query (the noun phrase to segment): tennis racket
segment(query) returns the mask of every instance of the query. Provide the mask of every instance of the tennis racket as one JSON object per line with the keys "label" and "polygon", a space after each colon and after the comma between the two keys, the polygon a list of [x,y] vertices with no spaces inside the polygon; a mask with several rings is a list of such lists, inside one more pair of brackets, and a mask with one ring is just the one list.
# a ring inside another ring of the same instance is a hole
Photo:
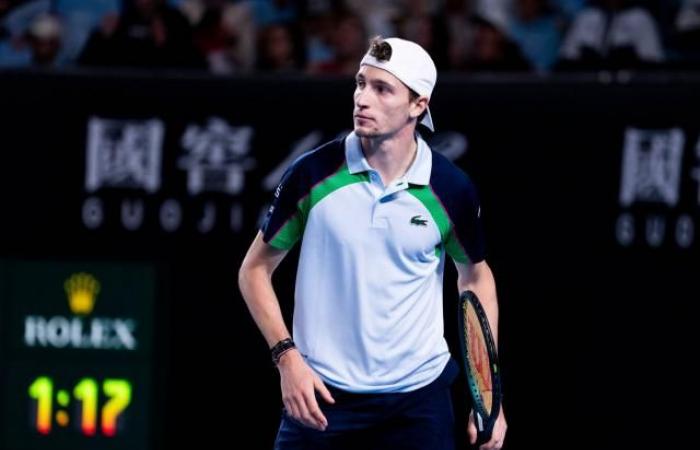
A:
{"label": "tennis racket", "polygon": [[477,447],[491,439],[493,428],[500,411],[502,395],[500,373],[496,348],[486,314],[475,293],[471,291],[466,291],[460,294],[458,319],[459,323],[459,338],[461,350],[460,360],[467,380],[468,390],[472,400],[474,419],[477,430]]}

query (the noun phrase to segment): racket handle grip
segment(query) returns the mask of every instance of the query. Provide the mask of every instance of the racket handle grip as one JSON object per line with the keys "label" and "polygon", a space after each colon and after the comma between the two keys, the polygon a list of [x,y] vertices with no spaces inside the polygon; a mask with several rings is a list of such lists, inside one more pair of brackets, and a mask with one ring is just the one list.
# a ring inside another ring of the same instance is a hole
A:
{"label": "racket handle grip", "polygon": [[486,429],[483,418],[478,412],[474,411],[474,417],[475,425],[477,429],[477,437],[475,445],[477,448],[490,440],[492,435],[493,429],[493,424],[489,424],[492,425]]}

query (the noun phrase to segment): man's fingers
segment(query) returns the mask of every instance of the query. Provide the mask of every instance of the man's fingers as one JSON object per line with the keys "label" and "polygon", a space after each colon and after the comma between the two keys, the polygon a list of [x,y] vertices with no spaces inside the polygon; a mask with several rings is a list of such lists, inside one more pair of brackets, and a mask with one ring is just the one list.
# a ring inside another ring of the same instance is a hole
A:
{"label": "man's fingers", "polygon": [[284,404],[288,411],[290,417],[307,427],[313,428],[322,431],[324,431],[328,424],[327,420],[319,406],[320,400],[316,400],[316,389],[323,394],[324,398],[334,403],[334,400],[317,375],[307,367],[303,363],[293,371],[294,365],[290,366],[281,371],[281,384]]}
{"label": "man's fingers", "polygon": [[480,450],[499,450],[503,447],[507,426],[503,413],[502,408],[498,419],[493,430],[491,439],[480,447]]}
{"label": "man's fingers", "polygon": [[316,424],[311,418],[310,414],[309,414],[303,399],[300,400],[295,397],[291,397],[288,401],[288,410],[292,418],[296,420],[309,427],[316,428]]}
{"label": "man's fingers", "polygon": [[467,429],[469,440],[469,441],[472,445],[476,443],[477,437],[477,429],[474,420],[474,414],[472,410],[469,415]]}
{"label": "man's fingers", "polygon": [[313,389],[310,393],[306,392],[304,394],[304,398],[306,403],[305,407],[309,414],[309,418],[315,426],[313,427],[323,431],[327,426],[327,421],[325,417],[321,411],[316,400]]}
{"label": "man's fingers", "polygon": [[296,419],[305,425],[312,428],[317,428],[315,421],[310,414],[305,401],[302,393],[299,398],[295,397],[295,402],[297,413]]}
{"label": "man's fingers", "polygon": [[498,438],[494,436],[489,441],[485,443],[480,446],[480,450],[499,450],[503,446],[503,442]]}
{"label": "man's fingers", "polygon": [[321,379],[316,375],[314,382],[316,390],[320,393],[324,400],[328,403],[334,404],[335,402],[330,392],[325,385]]}
{"label": "man's fingers", "polygon": [[293,399],[292,398],[285,400],[285,406],[287,409],[288,414],[294,419],[296,420],[300,420],[299,410],[298,409]]}

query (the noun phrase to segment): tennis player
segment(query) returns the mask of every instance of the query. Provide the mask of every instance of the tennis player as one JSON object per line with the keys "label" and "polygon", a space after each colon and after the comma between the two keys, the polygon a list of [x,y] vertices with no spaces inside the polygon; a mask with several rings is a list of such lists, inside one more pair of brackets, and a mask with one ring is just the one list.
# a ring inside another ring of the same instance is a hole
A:
{"label": "tennis player", "polygon": [[[451,357],[443,333],[443,270],[447,255],[457,265],[459,291],[472,290],[480,297],[495,335],[497,329],[498,309],[494,277],[484,258],[484,244],[478,196],[470,179],[443,156],[431,150],[418,131],[418,125],[434,131],[428,103],[436,81],[437,71],[429,54],[416,43],[396,38],[374,39],[357,72],[353,115],[354,131],[345,138],[331,141],[300,157],[289,167],[275,193],[273,204],[239,271],[239,286],[248,308],[269,345],[280,374],[283,410],[274,449],[451,450],[455,448],[455,427],[450,388],[459,368]],[[292,338],[284,322],[271,280],[274,270],[298,240],[302,240],[296,280]],[[491,439],[480,448],[490,450],[502,448],[507,422],[501,413]],[[477,436],[472,416],[467,430],[473,443]]]}

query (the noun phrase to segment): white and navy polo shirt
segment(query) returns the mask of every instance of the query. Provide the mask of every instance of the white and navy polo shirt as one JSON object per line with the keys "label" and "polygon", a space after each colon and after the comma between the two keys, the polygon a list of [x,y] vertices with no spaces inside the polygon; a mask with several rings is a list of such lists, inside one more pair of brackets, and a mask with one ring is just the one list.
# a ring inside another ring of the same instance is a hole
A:
{"label": "white and navy polo shirt", "polygon": [[448,347],[443,335],[443,274],[445,254],[462,263],[474,263],[484,259],[484,243],[477,195],[473,184],[463,172],[441,155],[435,152],[418,136],[417,156],[405,176],[384,187],[379,174],[366,162],[358,136],[352,133],[345,138],[332,141],[298,158],[284,175],[262,228],[264,241],[279,249],[289,249],[302,238],[296,285],[293,321],[293,338],[309,365],[329,384],[347,391],[372,393],[412,391],[428,384],[437,378],[449,360]]}

